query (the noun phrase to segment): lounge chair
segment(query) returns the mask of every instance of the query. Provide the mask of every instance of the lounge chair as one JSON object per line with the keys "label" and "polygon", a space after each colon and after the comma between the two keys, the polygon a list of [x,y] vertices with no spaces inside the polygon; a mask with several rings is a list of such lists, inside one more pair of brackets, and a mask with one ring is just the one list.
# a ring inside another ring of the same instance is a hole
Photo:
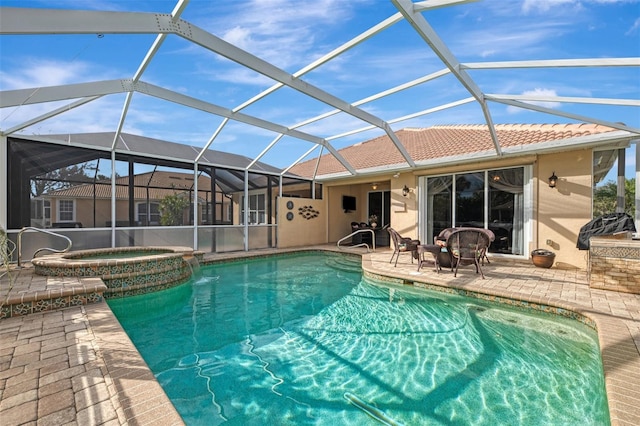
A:
{"label": "lounge chair", "polygon": [[421,243],[420,244],[420,240],[414,239],[407,237],[402,237],[397,231],[390,227],[386,229],[390,233],[390,238],[392,242],[394,250],[391,258],[389,263],[393,262],[395,256],[395,262],[394,266],[397,266],[398,258],[401,253],[409,253],[411,256],[411,261],[413,264],[413,258],[418,259],[418,247]]}
{"label": "lounge chair", "polygon": [[447,240],[446,246],[449,253],[455,266],[454,276],[457,276],[458,266],[465,265],[474,264],[476,268],[476,273],[480,273],[483,279],[485,278],[481,267],[481,261],[485,255],[491,241],[489,236],[484,229],[464,228],[453,229]]}

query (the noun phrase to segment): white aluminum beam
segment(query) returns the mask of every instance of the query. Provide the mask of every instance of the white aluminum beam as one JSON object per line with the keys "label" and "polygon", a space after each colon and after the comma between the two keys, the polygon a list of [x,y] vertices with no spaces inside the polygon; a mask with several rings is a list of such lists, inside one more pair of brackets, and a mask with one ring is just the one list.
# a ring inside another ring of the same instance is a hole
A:
{"label": "white aluminum beam", "polygon": [[26,35],[33,34],[147,34],[188,32],[189,27],[188,23],[181,21],[171,24],[171,15],[167,14],[132,12],[113,12],[81,10],[24,8],[2,7],[0,15],[0,34]]}
{"label": "white aluminum beam", "polygon": [[576,67],[635,67],[640,66],[640,58],[600,58],[590,59],[586,58],[584,59],[566,59],[544,60],[511,61],[493,62],[465,63],[460,64],[460,69],[505,69],[528,68],[553,68]]}
{"label": "white aluminum beam", "polygon": [[[389,121],[390,124],[393,124],[411,119],[421,116],[440,111],[465,104],[473,102],[475,100],[472,96],[464,99],[445,104],[432,108],[420,111],[407,115],[390,120]],[[375,129],[376,128],[372,126],[368,126],[363,128],[353,130],[336,135],[325,138],[329,141],[348,136],[370,130]]]}
{"label": "white aluminum beam", "polygon": [[209,139],[207,143],[203,147],[198,154],[195,159],[195,162],[198,163],[202,157],[216,138],[226,125],[230,119],[225,117],[211,137]]}
{"label": "white aluminum beam", "polygon": [[[394,24],[402,20],[402,16],[399,12],[386,19],[345,43],[332,51],[294,73],[293,76],[297,78],[328,62],[336,57],[375,35]],[[235,108],[234,111],[241,110],[266,96],[284,86],[284,83],[277,83]]]}
{"label": "white aluminum beam", "polygon": [[492,100],[496,102],[522,108],[550,114],[553,115],[572,119],[581,122],[587,122],[627,131],[633,133],[640,134],[640,129],[627,126],[621,123],[612,122],[576,114],[561,111],[537,105],[514,100],[493,98],[487,97],[487,100]]}
{"label": "white aluminum beam", "polygon": [[444,64],[477,101],[480,105],[492,139],[497,154],[501,156],[501,148],[489,109],[484,97],[483,93],[466,71],[460,69],[460,64],[444,42],[440,38],[420,13],[414,10],[413,3],[409,0],[391,0],[394,4],[416,31],[431,48]]}
{"label": "white aluminum beam", "polygon": [[502,99],[523,101],[530,102],[555,102],[570,103],[593,104],[624,106],[640,106],[640,100],[636,99],[597,98],[570,97],[535,95],[519,95],[497,94],[486,94],[485,97],[489,100],[495,100]]}
{"label": "white aluminum beam", "polygon": [[92,97],[87,97],[63,106],[44,114],[22,123],[18,125],[8,129],[3,132],[0,132],[0,134],[5,135],[9,135],[37,123],[53,117],[60,114],[67,112],[75,108],[100,98],[102,96],[90,96]]}
{"label": "white aluminum beam", "polygon": [[[144,72],[148,66],[166,38],[165,32],[157,35],[152,45],[146,54],[133,77],[133,82],[138,82],[141,78]],[[134,92],[127,93],[127,95],[123,106],[112,144],[112,150],[116,147],[118,138],[122,130]],[[172,20],[175,23],[188,4],[189,0],[179,0],[171,14]]]}
{"label": "white aluminum beam", "polygon": [[64,100],[129,92],[133,90],[133,81],[126,79],[120,80],[112,80],[45,87],[0,91],[0,108],[25,105]]}
{"label": "white aluminum beam", "polygon": [[[382,98],[416,86],[448,74],[451,72],[447,69],[441,70],[402,84],[354,102],[353,105],[359,106]],[[341,112],[340,110],[335,109],[330,111],[295,124],[295,125],[290,128],[297,128],[320,120],[332,116]]]}
{"label": "white aluminum beam", "polygon": [[[292,167],[312,153],[313,151],[317,149],[319,145],[315,145],[293,162],[293,163],[283,170],[281,174],[283,175],[289,171]],[[315,179],[316,174],[317,170],[314,172],[313,177]],[[319,155],[318,160],[320,157]]]}
{"label": "white aluminum beam", "polygon": [[136,91],[171,102],[186,106],[216,115],[268,130],[278,133],[282,133],[296,138],[323,145],[326,143],[325,139],[296,130],[290,130],[285,126],[271,122],[239,112],[234,113],[232,110],[192,97],[144,82],[139,82],[135,84]]}

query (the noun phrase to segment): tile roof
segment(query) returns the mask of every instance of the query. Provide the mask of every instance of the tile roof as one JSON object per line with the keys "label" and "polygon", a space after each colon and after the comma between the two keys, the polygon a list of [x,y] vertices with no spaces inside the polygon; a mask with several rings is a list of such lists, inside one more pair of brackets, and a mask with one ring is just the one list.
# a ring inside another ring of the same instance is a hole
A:
{"label": "tile roof", "polygon": [[[481,153],[496,153],[487,125],[441,125],[427,128],[407,128],[396,131],[396,135],[412,158],[416,162]],[[600,125],[584,124],[499,124],[494,126],[502,149],[530,146],[536,144],[617,131],[616,129]],[[407,165],[405,160],[387,135],[383,135],[339,150],[340,154],[357,170],[386,167],[397,165]],[[346,172],[345,168],[332,155],[328,154],[321,157],[316,175],[320,176]],[[313,159],[296,165],[289,170],[299,176],[312,178],[317,160]]]}
{"label": "tile roof", "polygon": [[[189,174],[163,171],[157,171],[134,175],[134,200],[144,200],[148,198],[152,200],[160,200],[169,195],[188,193],[192,190],[193,182],[193,175]],[[97,181],[95,186],[90,183],[77,185],[43,194],[43,197],[70,198],[86,198],[111,199],[111,182]],[[128,176],[116,178],[116,199],[128,199]],[[198,181],[199,191],[203,199],[205,195],[202,191],[210,190],[211,181],[208,176],[200,175]],[[223,196],[218,193],[219,200]]]}

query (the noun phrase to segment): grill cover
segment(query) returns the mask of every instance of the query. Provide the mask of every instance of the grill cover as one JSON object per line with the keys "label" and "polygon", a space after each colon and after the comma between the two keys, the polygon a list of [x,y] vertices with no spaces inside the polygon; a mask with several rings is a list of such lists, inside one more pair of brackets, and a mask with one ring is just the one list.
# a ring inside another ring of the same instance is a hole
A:
{"label": "grill cover", "polygon": [[578,237],[577,248],[581,250],[589,250],[589,238],[593,236],[612,235],[617,233],[629,231],[634,232],[636,231],[634,222],[632,217],[626,213],[611,213],[593,219],[582,227],[581,228]]}

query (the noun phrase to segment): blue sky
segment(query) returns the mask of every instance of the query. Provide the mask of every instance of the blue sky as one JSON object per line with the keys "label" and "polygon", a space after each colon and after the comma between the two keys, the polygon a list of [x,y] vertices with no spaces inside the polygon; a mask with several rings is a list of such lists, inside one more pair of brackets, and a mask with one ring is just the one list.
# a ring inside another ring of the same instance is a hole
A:
{"label": "blue sky", "polygon": [[[424,16],[460,63],[550,59],[640,57],[640,0],[487,0],[423,12]],[[390,0],[276,0],[254,1],[220,0],[191,0],[181,18],[267,61],[291,74],[397,12]],[[155,35],[88,35],[0,36],[0,90],[7,90],[133,77],[154,39]],[[328,63],[307,74],[302,79],[350,103],[445,68],[409,24],[403,20]],[[172,34],[166,40],[141,80],[228,108],[234,108],[274,83],[270,80]],[[556,96],[640,99],[640,67],[619,67],[615,68],[593,68],[474,70],[468,72],[485,94],[547,94]],[[223,119],[136,93],[122,131],[203,147]],[[456,79],[448,75],[361,107],[387,121],[471,96]],[[124,94],[110,95],[70,112],[25,129],[21,134],[73,133],[115,130],[124,104]],[[333,109],[292,89],[284,88],[242,111],[288,127]],[[170,13],[176,4],[172,1],[88,0],[0,1],[1,6]],[[277,134],[232,121],[225,126],[211,148],[251,156],[261,153]],[[547,103],[551,108],[640,128],[640,107]],[[393,124],[391,128],[424,127],[441,124],[483,124],[483,114],[476,103],[469,104]],[[494,123],[565,123],[569,119],[490,103]],[[365,123],[342,113],[299,129],[322,138],[366,127]],[[262,160],[279,167],[286,167],[313,146],[308,142],[286,137]],[[54,108],[57,104],[38,104],[0,110],[0,128],[4,130]],[[373,130],[330,141],[337,149],[381,135],[381,131]],[[631,154],[627,163],[627,176],[633,176],[635,157]]]}

